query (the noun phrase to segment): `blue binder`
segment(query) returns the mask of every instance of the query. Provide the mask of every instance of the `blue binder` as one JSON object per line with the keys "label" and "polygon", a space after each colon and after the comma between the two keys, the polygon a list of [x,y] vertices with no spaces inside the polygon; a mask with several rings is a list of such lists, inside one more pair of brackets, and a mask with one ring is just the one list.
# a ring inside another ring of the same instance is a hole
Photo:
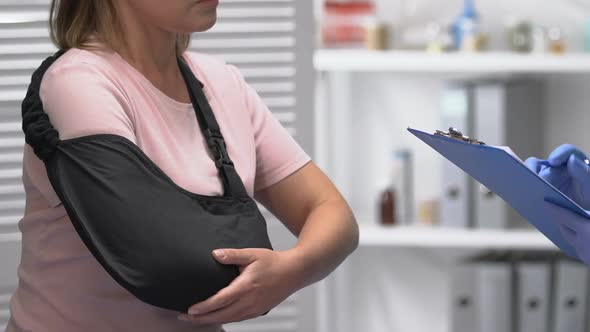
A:
{"label": "blue binder", "polygon": [[407,128],[410,132],[503,199],[550,240],[570,256],[577,257],[575,250],[569,243],[565,241],[556,223],[545,216],[541,207],[544,201],[549,201],[587,218],[586,211],[549,183],[530,170],[519,160],[504,150],[493,146],[474,144],[443,136],[426,133],[412,128]]}

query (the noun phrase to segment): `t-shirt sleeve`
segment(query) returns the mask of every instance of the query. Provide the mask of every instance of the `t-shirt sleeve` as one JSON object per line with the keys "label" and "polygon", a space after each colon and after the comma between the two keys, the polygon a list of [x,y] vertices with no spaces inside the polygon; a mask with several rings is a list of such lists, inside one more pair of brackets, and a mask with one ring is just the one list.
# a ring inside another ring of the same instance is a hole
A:
{"label": "t-shirt sleeve", "polygon": [[[116,85],[105,73],[106,68],[102,68],[97,64],[77,61],[70,63],[62,63],[57,67],[48,69],[44,74],[40,88],[40,96],[44,110],[47,114],[52,125],[58,131],[60,140],[95,134],[117,134],[136,143],[132,118],[129,109],[125,96]],[[33,161],[26,165],[32,184],[37,188],[52,207],[59,205],[60,201],[48,180],[43,162],[35,156]]]}
{"label": "t-shirt sleeve", "polygon": [[297,142],[287,130],[272,113],[255,90],[246,82],[236,66],[228,65],[237,77],[240,84],[245,95],[246,105],[249,112],[253,129],[256,148],[256,174],[254,184],[254,191],[262,190],[280,181],[290,175],[309,162],[311,158]]}
{"label": "t-shirt sleeve", "polygon": [[124,94],[113,80],[109,79],[107,73],[108,69],[104,68],[97,64],[78,61],[74,63],[61,65],[53,70],[48,70],[43,79],[40,90],[40,96],[42,100],[44,109],[53,125],[59,133],[59,137],[63,140],[77,137],[104,133],[121,135],[134,142],[135,138],[132,117],[128,107],[129,103]]}

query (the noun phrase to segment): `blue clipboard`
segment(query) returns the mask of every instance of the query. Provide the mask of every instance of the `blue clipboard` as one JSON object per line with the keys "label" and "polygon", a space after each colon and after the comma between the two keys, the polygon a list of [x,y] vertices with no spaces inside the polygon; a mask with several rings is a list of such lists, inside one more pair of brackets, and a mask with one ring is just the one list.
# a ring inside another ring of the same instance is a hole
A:
{"label": "blue clipboard", "polygon": [[545,216],[542,207],[544,201],[549,201],[582,216],[587,217],[586,211],[549,183],[527,168],[520,160],[504,150],[493,146],[474,144],[443,136],[431,134],[410,128],[407,128],[410,132],[503,199],[550,240],[570,256],[577,257],[576,251],[563,237],[556,223]]}

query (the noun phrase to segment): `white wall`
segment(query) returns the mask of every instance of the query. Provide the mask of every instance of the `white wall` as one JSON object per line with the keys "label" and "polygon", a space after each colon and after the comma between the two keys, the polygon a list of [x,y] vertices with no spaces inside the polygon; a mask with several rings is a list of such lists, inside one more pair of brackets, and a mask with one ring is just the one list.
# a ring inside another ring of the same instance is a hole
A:
{"label": "white wall", "polygon": [[546,118],[547,124],[545,140],[545,147],[548,152],[555,147],[563,143],[570,143],[578,146],[590,154],[590,97],[589,93],[590,85],[590,78],[584,75],[571,75],[569,76],[555,76],[550,78],[547,82],[548,91],[547,102],[547,114]]}

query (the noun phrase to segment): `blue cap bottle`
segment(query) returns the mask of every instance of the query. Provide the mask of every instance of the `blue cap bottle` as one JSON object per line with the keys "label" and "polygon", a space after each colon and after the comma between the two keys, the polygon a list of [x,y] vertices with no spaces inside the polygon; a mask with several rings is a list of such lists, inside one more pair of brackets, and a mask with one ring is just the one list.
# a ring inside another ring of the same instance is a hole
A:
{"label": "blue cap bottle", "polygon": [[476,38],[479,31],[478,20],[479,18],[474,5],[474,0],[465,0],[462,14],[456,19],[452,26],[453,41],[455,49],[459,50],[463,48],[463,44],[466,38]]}

